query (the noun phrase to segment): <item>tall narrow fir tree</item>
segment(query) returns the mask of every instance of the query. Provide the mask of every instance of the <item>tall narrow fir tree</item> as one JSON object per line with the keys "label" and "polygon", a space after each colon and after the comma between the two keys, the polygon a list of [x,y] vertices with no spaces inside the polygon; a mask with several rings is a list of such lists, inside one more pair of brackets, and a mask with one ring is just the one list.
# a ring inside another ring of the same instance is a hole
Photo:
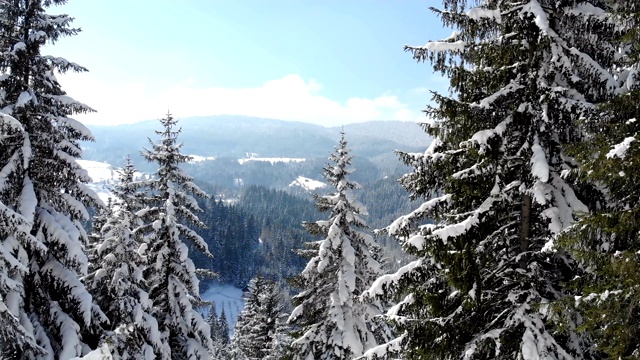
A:
{"label": "tall narrow fir tree", "polygon": [[339,144],[329,158],[330,162],[323,172],[324,177],[335,189],[334,193],[324,196],[315,195],[316,205],[320,211],[330,211],[330,219],[305,224],[311,234],[324,236],[324,239],[314,245],[317,249],[317,253],[309,262],[300,277],[303,287],[302,292],[294,297],[295,308],[289,318],[289,322],[299,329],[299,334],[293,343],[293,358],[303,360],[350,359],[360,356],[367,350],[377,345],[379,341],[386,341],[387,331],[376,327],[385,325],[375,323],[374,318],[382,312],[379,301],[362,302],[359,296],[371,283],[372,278],[381,273],[380,265],[371,252],[377,245],[371,236],[363,231],[367,226],[360,216],[367,213],[363,205],[354,198],[352,191],[359,188],[359,184],[348,179],[352,171],[350,167],[352,158],[347,147],[347,143],[343,132]]}
{"label": "tall narrow fir tree", "polygon": [[148,294],[143,272],[147,265],[145,250],[147,245],[139,232],[135,232],[141,224],[141,219],[135,214],[140,210],[141,204],[140,182],[135,181],[135,169],[129,157],[123,167],[118,173],[118,182],[112,190],[114,197],[111,214],[105,219],[104,224],[100,227],[99,238],[95,245],[95,263],[92,271],[85,279],[88,288],[97,303],[109,319],[109,324],[105,326],[107,331],[101,340],[102,344],[98,351],[103,352],[108,351],[109,355],[116,359],[169,359],[171,353],[167,343],[162,342],[158,327],[158,321],[152,314],[152,302]]}
{"label": "tall narrow fir tree", "polygon": [[153,304],[153,314],[158,321],[162,341],[168,344],[171,350],[171,358],[175,360],[184,360],[208,359],[212,344],[209,326],[193,306],[199,301],[199,282],[194,264],[188,255],[188,249],[183,239],[187,240],[199,251],[210,255],[204,240],[186,224],[205,227],[193,211],[201,211],[193,196],[208,197],[192,180],[189,176],[180,169],[180,165],[190,160],[189,156],[180,153],[181,144],[177,140],[180,130],[175,128],[178,121],[168,114],[160,122],[164,130],[156,131],[160,138],[155,144],[149,139],[152,146],[150,150],[143,151],[142,155],[148,161],[159,165],[154,177],[146,182],[150,192],[144,201],[146,207],[139,212],[146,224],[139,230],[146,234],[149,246],[147,251],[148,265],[145,276],[148,282],[150,298]]}

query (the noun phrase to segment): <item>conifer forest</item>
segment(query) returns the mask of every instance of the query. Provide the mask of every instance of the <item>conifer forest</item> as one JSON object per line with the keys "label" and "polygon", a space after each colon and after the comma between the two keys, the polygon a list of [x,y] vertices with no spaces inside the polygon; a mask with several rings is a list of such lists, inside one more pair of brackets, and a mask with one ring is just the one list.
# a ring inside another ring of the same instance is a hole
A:
{"label": "conifer forest", "polygon": [[[57,40],[81,34],[71,16],[53,11],[67,0],[0,0],[0,359],[77,360],[163,359],[184,360],[341,360],[345,359],[468,360],[559,360],[640,359],[640,120],[640,0],[447,0],[423,2],[453,34],[440,40],[423,33],[425,46],[404,45],[408,64],[415,62],[447,79],[448,91],[426,94],[422,137],[432,139],[428,148],[396,150],[398,174],[388,180],[366,181],[374,166],[358,166],[351,134],[343,129],[316,170],[326,187],[297,195],[255,184],[244,185],[236,202],[225,202],[215,181],[225,166],[217,167],[209,183],[191,175],[193,157],[183,150],[180,114],[157,108],[160,120],[136,155],[144,161],[147,176],[141,176],[133,157],[122,158],[109,201],[103,201],[88,185],[93,180],[81,165],[84,144],[98,139],[74,116],[95,111],[63,90],[56,75],[89,70],[55,52]],[[214,283],[243,289],[243,305],[234,319],[228,307],[201,296]]]}

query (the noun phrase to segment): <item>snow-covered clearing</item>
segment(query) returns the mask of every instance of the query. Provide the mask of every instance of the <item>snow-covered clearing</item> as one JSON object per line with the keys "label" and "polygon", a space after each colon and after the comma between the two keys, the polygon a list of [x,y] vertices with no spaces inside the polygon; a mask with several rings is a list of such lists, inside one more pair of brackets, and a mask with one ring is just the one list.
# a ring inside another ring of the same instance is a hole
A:
{"label": "snow-covered clearing", "polygon": [[191,161],[190,159],[189,163],[194,163],[206,161],[212,161],[216,159],[215,157],[209,156],[191,155],[187,155],[191,157]]}
{"label": "snow-covered clearing", "polygon": [[114,167],[107,163],[88,160],[77,160],[78,164],[87,171],[92,180],[88,185],[99,197],[102,201],[106,203],[109,197],[113,197],[111,190],[112,185],[116,182],[118,176],[117,171]]}
{"label": "snow-covered clearing", "polygon": [[248,157],[250,158],[238,159],[239,164],[243,164],[247,162],[251,161],[270,162],[271,164],[283,162],[281,163],[302,162],[306,161],[306,159],[304,158],[284,158],[276,157],[272,158],[268,158]]}
{"label": "snow-covered clearing", "polygon": [[[95,192],[102,201],[106,203],[109,197],[113,197],[111,190],[118,180],[118,172],[120,169],[114,167],[108,163],[88,160],[77,160],[77,162],[81,167],[87,171],[89,176],[92,180],[92,182],[86,185]],[[143,173],[139,172],[135,172],[134,177],[135,180],[139,180],[147,176]]]}
{"label": "snow-covered clearing", "polygon": [[298,186],[311,191],[315,190],[319,188],[324,188],[328,185],[326,183],[312,179],[301,176],[300,176],[290,184],[289,183],[289,187],[293,187]]}
{"label": "snow-covered clearing", "polygon": [[[230,336],[232,335],[239,313],[243,310],[244,306],[243,291],[235,286],[214,282],[210,287],[201,294],[202,299],[208,301],[215,303],[217,315],[219,317],[224,309],[229,326]],[[209,309],[205,309],[204,316],[208,316]]]}

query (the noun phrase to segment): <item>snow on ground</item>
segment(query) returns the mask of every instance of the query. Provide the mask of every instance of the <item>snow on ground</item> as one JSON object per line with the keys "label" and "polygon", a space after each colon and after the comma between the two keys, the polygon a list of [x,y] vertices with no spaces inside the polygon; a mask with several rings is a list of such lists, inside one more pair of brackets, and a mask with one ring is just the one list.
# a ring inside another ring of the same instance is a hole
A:
{"label": "snow on ground", "polygon": [[250,161],[254,161],[269,162],[272,164],[281,162],[285,163],[296,162],[303,162],[307,160],[304,158],[282,158],[276,157],[272,158],[268,158],[248,157],[250,158],[238,159],[239,164],[243,165],[245,163]]}
{"label": "snow on ground", "polygon": [[192,155],[187,155],[190,156],[192,159],[188,162],[190,163],[194,163],[212,160],[215,160],[215,157],[210,157],[212,156],[206,157],[208,156]]}
{"label": "snow on ground", "polygon": [[[238,316],[244,307],[243,291],[235,286],[215,282],[200,295],[203,300],[214,302],[216,306],[217,317],[221,315],[223,307],[229,324],[230,336],[232,335]],[[209,309],[206,309],[204,316],[208,316]]]}
{"label": "snow on ground", "polygon": [[89,172],[89,176],[91,177],[93,182],[101,182],[113,179],[117,177],[115,170],[110,164],[102,162],[87,160],[77,160],[77,163],[83,168]]}
{"label": "snow on ground", "polygon": [[[113,197],[111,190],[118,180],[118,171],[121,170],[107,163],[88,160],[77,160],[78,164],[87,171],[92,180],[92,182],[86,185],[95,192],[102,201],[106,203],[109,197]],[[140,172],[135,172],[134,177],[135,180],[139,180],[149,176]]]}
{"label": "snow on ground", "polygon": [[106,203],[109,197],[112,197],[111,189],[118,177],[117,171],[118,170],[107,163],[87,160],[77,160],[78,164],[87,171],[92,180],[92,183],[87,184],[99,197],[102,201]]}
{"label": "snow on ground", "polygon": [[319,188],[324,188],[328,185],[327,184],[320,181],[315,180],[301,176],[300,176],[290,184],[289,183],[289,187],[293,187],[298,186],[311,191],[315,190]]}

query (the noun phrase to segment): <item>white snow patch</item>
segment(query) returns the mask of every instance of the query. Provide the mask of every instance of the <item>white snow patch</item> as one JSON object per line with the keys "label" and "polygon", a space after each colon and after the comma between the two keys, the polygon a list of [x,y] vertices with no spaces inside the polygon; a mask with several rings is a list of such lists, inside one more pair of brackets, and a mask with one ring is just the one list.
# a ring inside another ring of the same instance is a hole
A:
{"label": "white snow patch", "polygon": [[229,325],[230,336],[232,336],[238,316],[244,308],[244,304],[243,291],[235,286],[214,282],[208,289],[201,294],[201,299],[215,303],[216,307],[217,316],[221,315],[223,308]]}
{"label": "white snow patch", "polygon": [[191,159],[189,162],[190,163],[196,163],[206,161],[210,161],[217,159],[214,157],[209,156],[191,155],[187,155],[192,158]]}
{"label": "white snow patch", "polygon": [[116,183],[118,176],[116,169],[111,166],[110,164],[102,162],[86,160],[77,160],[77,162],[83,169],[87,171],[89,176],[92,180],[92,182],[86,185],[96,193],[101,200],[106,203],[109,198],[113,198],[113,195],[111,191],[112,186]]}
{"label": "white snow patch", "polygon": [[[92,181],[91,183],[87,184],[87,187],[94,191],[105,204],[109,198],[113,198],[113,195],[111,191],[112,187],[118,182],[118,173],[119,169],[114,167],[108,163],[88,160],[76,160],[79,165],[87,172]],[[134,172],[134,179],[142,179],[145,175],[139,172]]]}
{"label": "white snow patch", "polygon": [[531,172],[533,176],[539,179],[544,183],[548,182],[549,178],[549,167],[544,149],[540,145],[537,136],[534,140],[534,144],[531,148],[532,152],[533,152],[531,160],[532,169]]}
{"label": "white snow patch", "polygon": [[566,10],[567,14],[589,17],[587,16],[593,16],[598,18],[603,19],[607,17],[606,11],[601,8],[595,6],[591,4],[585,3],[580,3],[573,8],[567,11]]}
{"label": "white snow patch", "polygon": [[455,52],[463,52],[465,48],[466,44],[463,40],[459,40],[454,42],[445,41],[435,42],[429,42],[424,46],[419,48],[429,50],[435,52],[448,52],[446,51]]}
{"label": "white snow patch", "polygon": [[304,158],[290,158],[278,157],[268,158],[248,157],[250,158],[238,159],[239,164],[243,165],[243,164],[248,162],[251,161],[268,162],[272,164],[278,163],[282,163],[303,162],[307,160]]}
{"label": "white snow patch", "polygon": [[501,15],[500,10],[496,10],[479,8],[471,8],[467,13],[468,17],[476,21],[485,18],[490,19],[494,19],[497,23],[501,23]]}
{"label": "white snow patch", "polygon": [[321,188],[323,188],[327,187],[327,184],[320,181],[315,180],[301,176],[300,176],[290,184],[289,183],[289,187],[293,187],[298,186],[311,191]]}
{"label": "white snow patch", "polygon": [[628,149],[629,149],[630,145],[635,139],[635,137],[627,137],[620,143],[615,145],[606,155],[607,158],[611,158],[615,157],[624,158]]}
{"label": "white snow patch", "polygon": [[32,96],[28,91],[23,91],[19,96],[17,101],[15,105],[15,107],[19,107],[23,106],[27,103],[32,100],[33,97]]}
{"label": "white snow patch", "polygon": [[115,170],[110,164],[103,162],[94,161],[88,160],[77,160],[77,163],[84,169],[88,172],[93,182],[101,182],[111,180],[117,177]]}

